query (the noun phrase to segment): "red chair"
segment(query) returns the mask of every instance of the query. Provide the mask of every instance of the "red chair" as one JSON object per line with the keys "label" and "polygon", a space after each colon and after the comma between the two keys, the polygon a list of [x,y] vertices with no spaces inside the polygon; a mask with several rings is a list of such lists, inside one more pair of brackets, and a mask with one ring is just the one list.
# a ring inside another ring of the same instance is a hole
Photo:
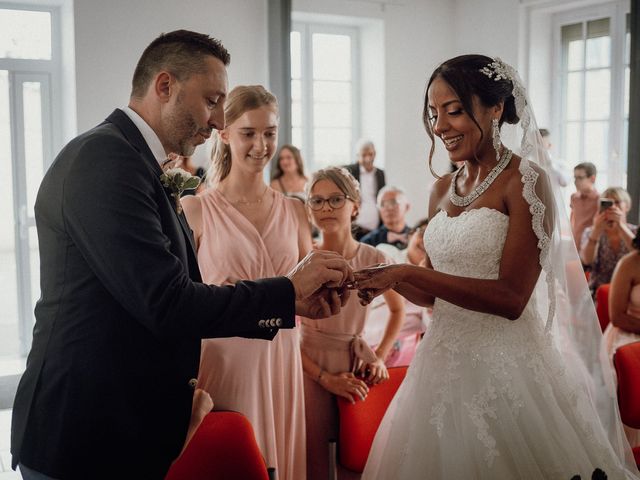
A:
{"label": "red chair", "polygon": [[266,465],[256,441],[251,424],[245,416],[237,412],[225,411],[215,411],[207,415],[182,454],[172,465],[164,480],[204,480],[208,479],[225,480],[268,480],[269,476]]}
{"label": "red chair", "polygon": [[352,404],[342,398],[338,398],[338,404],[340,421],[338,447],[340,464],[346,469],[356,472],[361,473],[364,469],[375,434],[390,402],[404,378],[408,367],[393,367],[388,369],[390,377],[386,382],[371,387],[365,401]]}
{"label": "red chair", "polygon": [[598,287],[596,291],[596,309],[601,329],[603,333],[609,323],[610,323],[608,302],[609,294],[610,284],[603,284]]}
{"label": "red chair", "polygon": [[[614,356],[614,365],[616,370],[618,382],[618,399],[621,417],[623,423],[631,428],[640,429],[640,341],[618,347]],[[636,463],[640,469],[640,445],[632,445]]]}

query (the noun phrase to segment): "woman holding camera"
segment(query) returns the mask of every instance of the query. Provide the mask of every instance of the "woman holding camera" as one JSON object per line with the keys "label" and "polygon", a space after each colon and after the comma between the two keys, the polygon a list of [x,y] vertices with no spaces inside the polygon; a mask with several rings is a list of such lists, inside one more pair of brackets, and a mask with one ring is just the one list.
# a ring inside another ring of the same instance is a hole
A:
{"label": "woman holding camera", "polygon": [[610,283],[613,272],[619,260],[633,249],[632,242],[638,226],[627,223],[626,216],[631,204],[631,199],[627,191],[620,187],[610,187],[602,193],[600,201],[600,209],[594,217],[593,224],[583,232],[580,251],[582,263],[591,267],[589,286],[593,296],[600,285]]}

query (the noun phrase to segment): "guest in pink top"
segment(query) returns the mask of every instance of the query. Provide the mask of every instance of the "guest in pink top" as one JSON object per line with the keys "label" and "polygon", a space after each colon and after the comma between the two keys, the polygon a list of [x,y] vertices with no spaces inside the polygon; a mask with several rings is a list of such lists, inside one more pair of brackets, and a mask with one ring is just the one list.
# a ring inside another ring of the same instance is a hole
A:
{"label": "guest in pink top", "polygon": [[[231,284],[242,278],[252,279],[286,274],[311,248],[310,226],[302,203],[273,190],[264,182],[264,169],[276,150],[278,122],[277,98],[260,86],[239,86],[231,91],[225,105],[226,128],[220,132],[213,149],[213,164],[208,176],[214,185],[200,195],[183,198],[184,210],[195,237],[199,264],[204,283]],[[241,412],[250,420],[268,467],[274,467],[279,480],[301,480],[306,476],[304,394],[298,329],[280,331],[272,342],[239,338],[203,340],[198,386],[211,394],[216,410],[232,410]]]}
{"label": "guest in pink top", "polygon": [[597,172],[594,164],[589,162],[585,162],[579,164],[574,167],[574,182],[577,192],[571,195],[570,206],[571,210],[570,219],[572,231],[576,248],[580,251],[583,230],[592,225],[593,219],[598,211],[600,197],[595,187],[596,175]]}
{"label": "guest in pink top", "polygon": [[[404,320],[404,306],[402,297],[391,289],[384,294],[390,312],[386,329],[382,339],[374,352],[361,337],[369,308],[360,304],[356,295],[351,296],[339,314],[319,322],[301,318],[301,345],[304,374],[307,439],[307,479],[328,479],[328,441],[337,437],[338,421],[335,396],[341,396],[352,402],[365,400],[368,390],[367,383],[374,384],[388,380],[388,373],[384,361],[391,348]],[[389,262],[388,257],[374,247],[357,242],[351,235],[352,220],[357,216],[360,200],[357,182],[346,169],[331,167],[314,173],[307,186],[307,208],[313,222],[321,232],[320,249],[334,251],[342,255],[355,271],[367,266]],[[338,469],[338,479],[356,478],[360,476],[343,469]]]}
{"label": "guest in pink top", "polygon": [[[640,341],[640,228],[633,241],[633,250],[622,258],[618,263],[614,271],[609,292],[609,314],[611,322],[607,327],[604,333],[604,340],[609,354],[612,358],[616,349],[625,344]],[[629,442],[632,447],[640,445],[640,431],[624,426]]]}

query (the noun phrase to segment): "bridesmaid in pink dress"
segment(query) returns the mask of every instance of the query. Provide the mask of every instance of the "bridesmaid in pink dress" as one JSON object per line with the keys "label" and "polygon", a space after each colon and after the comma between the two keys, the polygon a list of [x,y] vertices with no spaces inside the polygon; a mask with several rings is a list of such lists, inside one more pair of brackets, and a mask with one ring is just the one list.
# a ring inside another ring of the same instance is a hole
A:
{"label": "bridesmaid in pink dress", "polygon": [[[360,305],[357,295],[352,295],[338,314],[318,322],[301,318],[301,343],[305,393],[307,440],[307,479],[328,479],[328,440],[337,438],[338,422],[336,396],[341,396],[351,401],[365,401],[368,390],[367,383],[374,384],[388,380],[388,373],[384,361],[391,349],[404,320],[404,302],[401,296],[392,290],[388,290],[384,295],[389,311],[388,323],[382,338],[374,353],[362,338],[369,307]],[[314,173],[307,187],[307,207],[314,223],[323,235],[319,249],[334,251],[341,254],[355,271],[365,267],[391,261],[381,251],[371,246],[357,242],[351,235],[351,222],[357,215],[360,199],[358,183],[348,171],[341,168],[331,167]],[[338,467],[338,479],[359,479],[359,474]]]}
{"label": "bridesmaid in pink dress", "polygon": [[[640,341],[640,227],[632,243],[634,250],[623,257],[617,264],[612,277],[609,295],[609,313],[611,322],[604,331],[604,341],[611,359],[618,347],[630,343]],[[624,426],[629,442],[632,447],[640,445],[640,430],[634,429]]]}
{"label": "bridesmaid in pink dress", "polygon": [[[277,141],[278,113],[276,98],[260,86],[239,86],[231,91],[225,105],[226,128],[220,132],[212,152],[213,163],[209,177],[214,185],[200,195],[182,198],[183,207],[196,241],[199,266],[205,283],[228,284],[240,279],[252,279],[287,274],[311,248],[311,233],[303,203],[273,190],[264,182],[264,168],[275,153]],[[298,480],[306,478],[304,392],[298,329],[281,330],[273,341],[237,338],[203,340],[198,386],[211,394],[215,410],[233,410],[243,413],[250,420],[268,467],[274,467],[279,480]]]}

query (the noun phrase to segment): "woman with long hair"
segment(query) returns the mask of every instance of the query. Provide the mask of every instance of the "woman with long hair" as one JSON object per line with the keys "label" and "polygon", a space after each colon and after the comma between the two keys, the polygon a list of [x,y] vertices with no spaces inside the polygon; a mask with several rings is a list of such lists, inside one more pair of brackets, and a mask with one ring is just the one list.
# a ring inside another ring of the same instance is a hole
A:
{"label": "woman with long hair", "polygon": [[307,179],[304,172],[304,165],[301,153],[299,149],[293,145],[289,144],[285,144],[280,149],[274,163],[271,174],[271,188],[288,196],[295,196],[304,200],[304,190]]}
{"label": "woman with long hair", "polygon": [[[310,226],[302,203],[273,190],[264,181],[263,171],[275,152],[278,127],[278,105],[275,97],[261,86],[238,86],[230,92],[225,105],[226,126],[217,136],[212,154],[212,166],[208,175],[214,184],[201,195],[183,198],[184,210],[196,241],[198,260],[204,283],[232,284],[240,278],[253,279],[286,274],[311,248]],[[298,480],[306,477],[304,405],[302,367],[297,329],[280,331],[272,341],[238,338],[203,340],[198,386],[211,394],[216,409],[240,411],[250,420],[268,467],[275,467],[278,480]]]}

